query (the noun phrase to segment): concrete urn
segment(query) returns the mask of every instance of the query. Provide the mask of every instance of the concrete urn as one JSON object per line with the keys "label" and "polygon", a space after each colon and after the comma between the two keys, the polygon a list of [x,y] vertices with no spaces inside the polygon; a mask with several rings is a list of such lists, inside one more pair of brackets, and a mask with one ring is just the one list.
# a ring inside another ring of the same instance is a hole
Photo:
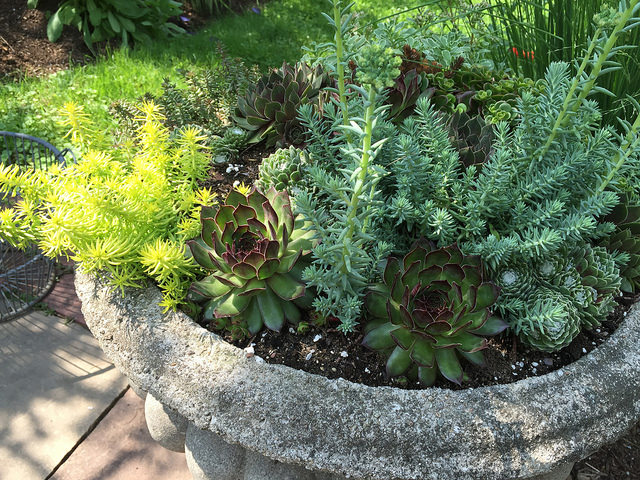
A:
{"label": "concrete urn", "polygon": [[76,284],[86,322],[106,354],[129,379],[138,392],[147,392],[145,407],[150,434],[166,448],[185,451],[189,468],[195,480],[433,480],[566,479],[574,463],[621,436],[640,419],[640,307],[636,304],[610,339],[580,360],[557,371],[510,384],[457,391],[434,388],[415,390],[366,386],[341,379],[333,380],[280,365],[271,365],[227,343],[179,312],[162,313],[160,291],[153,286],[143,290],[128,290],[126,296],[90,276],[77,273]]}

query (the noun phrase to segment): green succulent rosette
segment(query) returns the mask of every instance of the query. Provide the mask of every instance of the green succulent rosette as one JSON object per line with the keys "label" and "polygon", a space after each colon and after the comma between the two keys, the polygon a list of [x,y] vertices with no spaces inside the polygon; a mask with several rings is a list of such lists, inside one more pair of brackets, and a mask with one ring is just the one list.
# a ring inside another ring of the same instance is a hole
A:
{"label": "green succulent rosette", "polygon": [[[192,290],[203,305],[203,315],[206,320],[227,319],[237,328],[255,335],[265,326],[271,330],[280,331],[286,321],[296,324],[300,321],[301,315],[298,305],[308,306],[310,302],[309,295],[301,278],[303,257],[311,251],[313,232],[305,229],[302,219],[294,217],[289,196],[285,191],[279,192],[272,188],[264,193],[254,189],[246,196],[234,190],[230,192],[223,204],[216,207],[203,207],[201,213],[202,231],[201,238],[188,242],[192,254],[197,263],[210,273],[207,277],[192,284]],[[231,325],[222,321],[221,325]]]}
{"label": "green succulent rosette", "polygon": [[516,333],[522,342],[538,350],[546,352],[555,352],[570,344],[580,332],[582,320],[578,306],[571,298],[555,290],[542,286],[535,291],[530,300],[530,305],[528,309],[515,317],[512,325]]}
{"label": "green succulent rosette", "polygon": [[621,289],[626,292],[638,292],[640,289],[640,205],[637,201],[633,201],[629,194],[625,194],[620,203],[605,218],[606,221],[614,223],[616,227],[615,231],[609,236],[602,240],[601,246],[606,247],[608,251],[628,255],[628,260],[620,267],[622,279]]}
{"label": "green succulent rosette", "polygon": [[323,71],[321,65],[313,68],[303,63],[298,63],[291,67],[285,62],[281,68],[261,77],[255,85],[249,87],[245,95],[238,98],[237,105],[232,116],[235,122],[247,131],[252,132],[249,142],[254,143],[266,140],[267,146],[290,144],[300,144],[304,142],[304,130],[298,118],[298,110],[301,105],[311,103],[317,100],[320,90],[330,84],[330,77]]}
{"label": "green succulent rosette", "polygon": [[289,189],[299,183],[303,177],[303,168],[308,162],[307,156],[305,152],[297,148],[291,146],[287,149],[279,149],[261,162],[259,169],[259,177],[256,184],[260,189],[265,190],[272,187],[279,191]]}
{"label": "green succulent rosette", "polygon": [[451,381],[460,385],[465,374],[459,361],[460,356],[477,365],[485,364],[482,351],[488,345],[485,336],[498,334],[508,326],[502,320],[491,315],[491,308],[498,296],[498,287],[494,284],[484,280],[481,261],[477,256],[464,256],[456,245],[443,248],[431,250],[418,246],[411,250],[403,259],[389,258],[383,276],[383,282],[374,285],[366,296],[365,303],[368,313],[373,319],[367,326],[363,344],[388,356],[386,367],[388,376],[406,375],[418,378],[421,383],[428,386],[435,382],[438,372]]}

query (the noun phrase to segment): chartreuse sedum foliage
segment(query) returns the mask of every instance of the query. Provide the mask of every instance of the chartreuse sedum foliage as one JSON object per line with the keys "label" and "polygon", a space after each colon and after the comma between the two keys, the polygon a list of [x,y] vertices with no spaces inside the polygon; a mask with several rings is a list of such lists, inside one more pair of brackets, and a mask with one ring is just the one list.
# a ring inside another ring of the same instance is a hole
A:
{"label": "chartreuse sedum foliage", "polygon": [[225,201],[216,207],[202,207],[202,228],[201,237],[188,243],[195,261],[209,273],[207,277],[192,284],[194,300],[203,304],[203,319],[213,322],[214,327],[230,331],[234,337],[241,338],[248,334],[255,334],[265,327],[279,332],[287,321],[295,325],[301,320],[301,314],[296,303],[302,306],[309,306],[309,295],[301,279],[302,265],[312,246],[312,232],[306,229],[302,217],[295,218],[291,208],[290,199],[287,193],[270,188],[264,194],[254,189],[245,195],[236,190],[230,192]]}
{"label": "chartreuse sedum foliage", "polygon": [[417,379],[428,387],[435,382],[438,372],[451,381],[460,384],[464,374],[458,355],[477,365],[484,365],[483,351],[487,346],[486,335],[494,335],[504,330],[507,326],[502,320],[491,315],[491,309],[498,296],[498,288],[492,283],[484,280],[480,257],[464,256],[456,245],[437,249],[415,247],[400,260],[393,257],[388,259],[383,276],[383,282],[372,286],[366,298],[366,308],[373,320],[367,325],[363,344],[387,355],[386,369],[389,376],[407,375]]}
{"label": "chartreuse sedum foliage", "polygon": [[[98,273],[106,272],[111,283],[117,287],[142,286],[147,275],[156,280],[164,293],[163,306],[175,308],[182,300],[198,267],[185,254],[185,242],[199,232],[198,207],[202,204],[211,204],[216,196],[207,190],[198,190],[196,185],[206,172],[210,160],[201,146],[202,139],[195,130],[186,130],[170,142],[168,132],[160,123],[162,115],[153,104],[143,104],[140,111],[137,144],[129,150],[95,151],[85,144],[81,149],[86,152],[77,163],[43,172],[20,172],[16,167],[4,166],[0,169],[0,192],[13,195],[18,190],[23,200],[15,206],[2,211],[1,239],[20,245],[25,240],[34,240],[48,256],[71,255],[85,271]],[[73,125],[70,136],[83,121],[81,117],[67,118],[67,124]],[[79,108],[67,108],[67,115],[77,112]]]}

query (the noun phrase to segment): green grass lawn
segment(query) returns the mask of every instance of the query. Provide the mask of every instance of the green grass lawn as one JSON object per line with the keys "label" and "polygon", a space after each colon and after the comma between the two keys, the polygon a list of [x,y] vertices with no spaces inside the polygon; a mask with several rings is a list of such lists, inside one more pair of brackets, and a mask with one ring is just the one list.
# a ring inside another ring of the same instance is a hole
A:
{"label": "green grass lawn", "polygon": [[[205,68],[218,62],[216,46],[220,41],[231,56],[243,58],[247,64],[257,64],[262,69],[281,65],[282,61],[295,62],[303,54],[302,47],[314,41],[325,41],[331,38],[332,32],[321,12],[329,9],[329,3],[313,0],[274,0],[263,6],[260,15],[249,11],[241,15],[229,15],[214,20],[205,28],[194,35],[185,35],[150,44],[140,45],[131,50],[121,49],[109,52],[88,65],[74,66],[67,70],[42,78],[25,78],[19,81],[4,80],[0,85],[0,129],[27,133],[47,140],[60,147],[65,146],[64,129],[57,124],[57,112],[65,102],[74,101],[83,106],[98,128],[104,130],[113,126],[113,120],[109,114],[109,104],[118,99],[134,100],[147,92],[158,94],[164,77],[180,83],[179,69]],[[355,9],[363,12],[360,22],[366,24],[378,18],[425,3],[418,0],[404,0],[394,3],[393,7],[383,0],[357,0]]]}

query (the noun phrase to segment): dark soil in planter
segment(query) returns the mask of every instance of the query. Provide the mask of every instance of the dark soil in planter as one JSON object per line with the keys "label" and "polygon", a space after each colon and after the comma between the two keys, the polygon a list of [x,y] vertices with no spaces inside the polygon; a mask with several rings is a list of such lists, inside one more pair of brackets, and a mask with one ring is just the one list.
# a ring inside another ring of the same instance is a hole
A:
{"label": "dark soil in planter", "polygon": [[[266,330],[248,340],[236,341],[227,336],[226,340],[247,351],[249,355],[256,355],[268,362],[282,364],[330,378],[341,378],[371,386],[390,386],[412,389],[422,388],[419,383],[402,377],[388,378],[385,371],[385,358],[361,346],[362,334],[345,335],[337,330],[336,324],[323,327],[313,327],[303,334],[298,334],[294,328],[286,327],[279,333]],[[460,386],[439,377],[435,386],[455,390],[510,383],[532,376],[543,375],[561,368],[587,354],[607,339],[616,329],[633,301],[633,297],[621,297],[619,305],[609,318],[599,327],[590,331],[584,331],[567,347],[556,353],[539,352],[528,348],[511,335],[502,335],[489,339],[489,346],[485,351],[486,367],[476,367],[462,361],[468,378]]]}

